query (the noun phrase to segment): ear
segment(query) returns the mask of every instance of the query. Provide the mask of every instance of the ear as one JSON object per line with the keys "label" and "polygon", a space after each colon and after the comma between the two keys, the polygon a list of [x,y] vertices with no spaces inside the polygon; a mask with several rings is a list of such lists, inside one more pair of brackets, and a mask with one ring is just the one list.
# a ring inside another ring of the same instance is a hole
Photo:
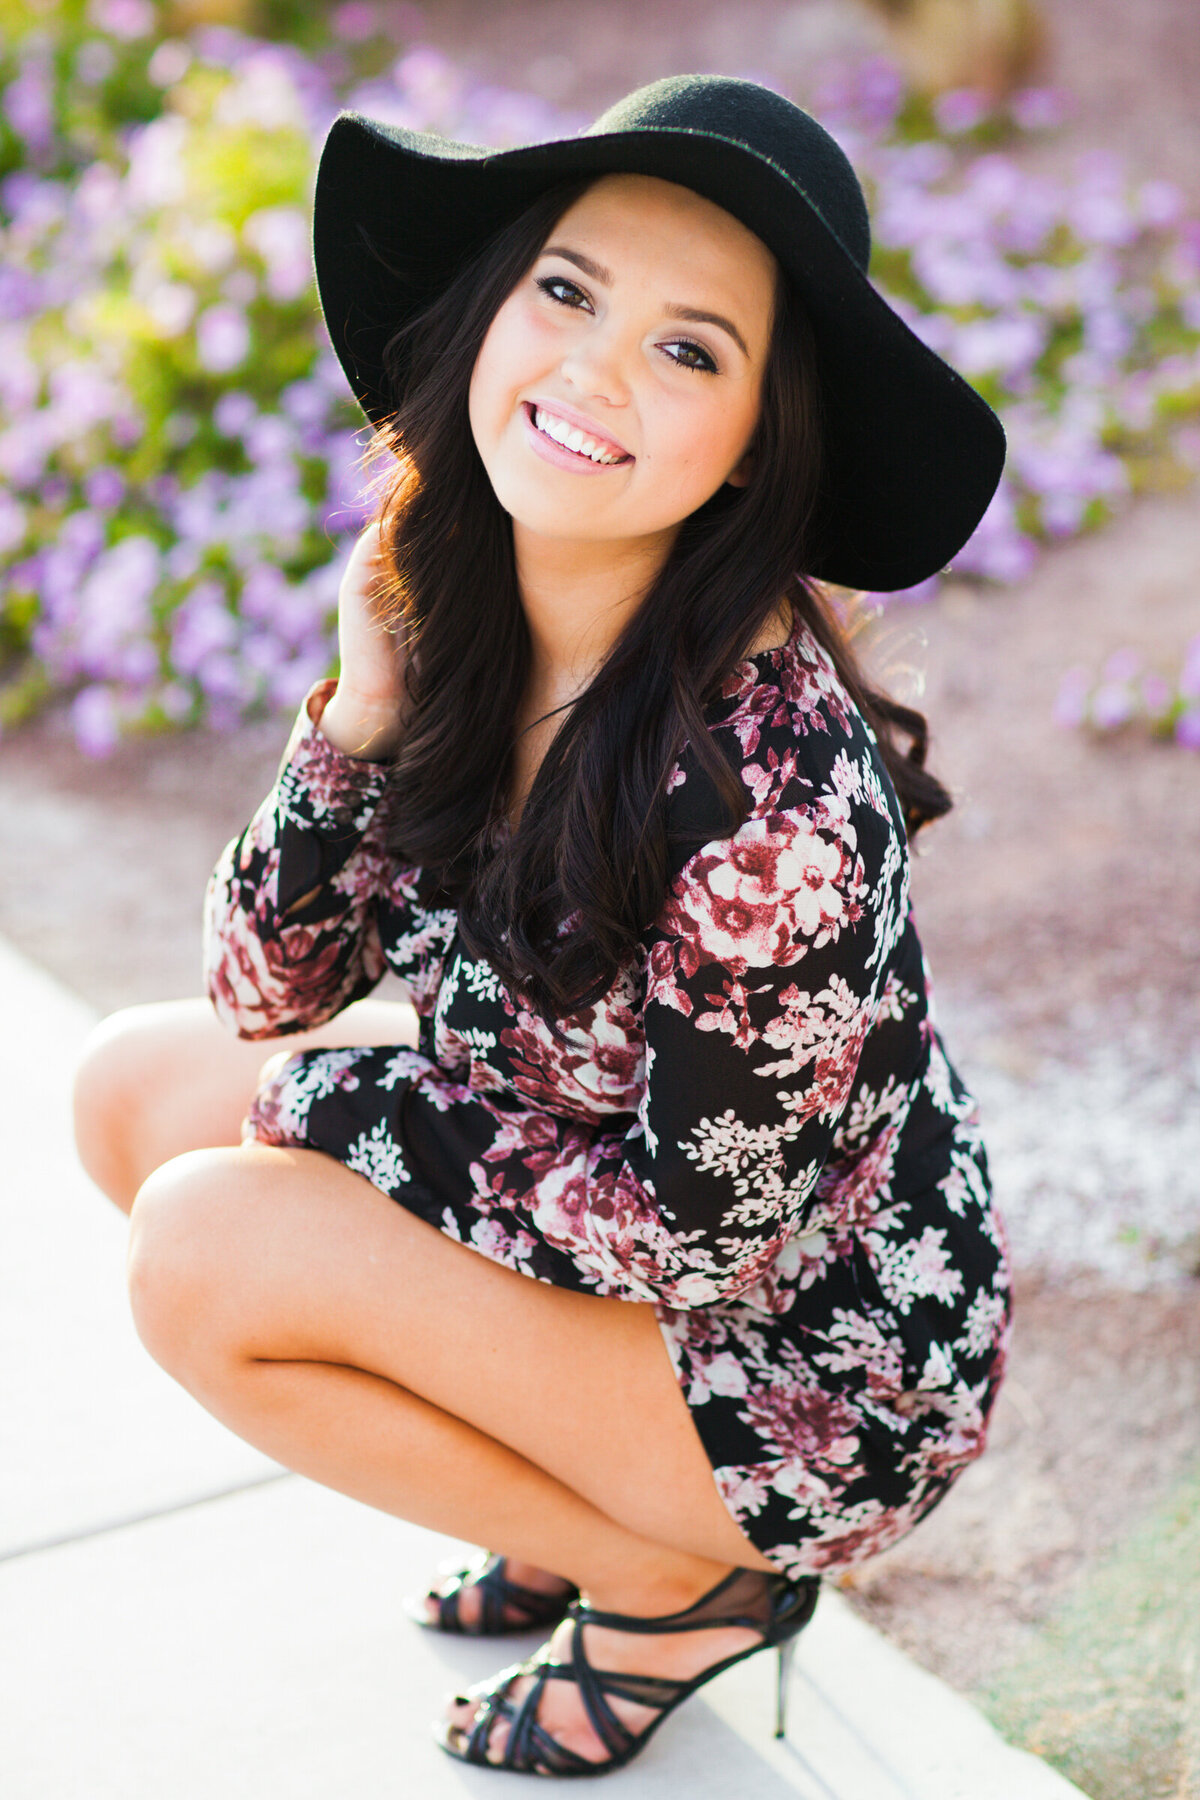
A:
{"label": "ear", "polygon": [[727,484],[737,487],[743,487],[747,485],[752,475],[754,464],[753,452],[747,451],[741,460],[726,478]]}

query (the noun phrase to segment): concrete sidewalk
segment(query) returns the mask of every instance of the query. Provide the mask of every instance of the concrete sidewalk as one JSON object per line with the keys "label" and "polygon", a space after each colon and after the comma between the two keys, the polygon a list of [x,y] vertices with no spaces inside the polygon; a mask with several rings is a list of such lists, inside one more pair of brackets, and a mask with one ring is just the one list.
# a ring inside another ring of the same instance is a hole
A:
{"label": "concrete sidewalk", "polygon": [[[78,1001],[0,943],[5,1028],[0,1044],[0,1122],[9,1151],[0,1282],[0,1772],[5,1800],[367,1800],[530,1793],[522,1778],[469,1769],[439,1754],[427,1730],[443,1693],[528,1653],[536,1639],[477,1642],[417,1632],[399,1613],[398,1602],[459,1546],[286,1473],[225,1431],[150,1361],[131,1328],[123,1280],[125,1220],[94,1191],[72,1157],[68,1112],[69,1072],[92,1017]],[[610,1786],[629,1795],[747,1800],[1066,1800],[1080,1792],[1036,1759],[1007,1747],[975,1709],[861,1623],[835,1592],[827,1592],[795,1658],[788,1742],[771,1738],[773,1659],[756,1657],[712,1682]]]}

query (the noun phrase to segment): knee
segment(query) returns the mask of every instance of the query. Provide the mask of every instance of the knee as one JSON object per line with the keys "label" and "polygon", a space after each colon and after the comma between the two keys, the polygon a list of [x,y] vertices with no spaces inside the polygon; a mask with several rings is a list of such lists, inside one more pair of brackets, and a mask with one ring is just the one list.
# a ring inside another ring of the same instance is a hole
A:
{"label": "knee", "polygon": [[180,1155],[156,1170],[139,1189],[131,1210],[126,1269],[131,1311],[140,1340],[156,1361],[181,1380],[212,1362],[225,1345],[221,1272],[233,1261],[227,1240],[228,1208],[238,1186],[234,1152],[203,1150]]}
{"label": "knee", "polygon": [[89,1036],[75,1073],[73,1089],[74,1132],[78,1156],[88,1176],[124,1211],[128,1213],[145,1172],[138,1150],[148,1109],[154,1105],[164,1066],[161,1006],[147,1005],[127,1008],[104,1019]]}

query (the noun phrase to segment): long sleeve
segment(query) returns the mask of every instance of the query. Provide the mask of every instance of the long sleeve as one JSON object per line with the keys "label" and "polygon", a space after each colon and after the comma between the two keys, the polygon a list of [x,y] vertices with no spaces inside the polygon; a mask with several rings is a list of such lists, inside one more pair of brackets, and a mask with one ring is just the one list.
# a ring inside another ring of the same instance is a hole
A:
{"label": "long sleeve", "polygon": [[322,681],[312,689],[299,714],[275,784],[243,833],[226,847],[208,883],[204,913],[204,969],[207,991],[220,1018],[247,1039],[294,1033],[322,1023],[374,988],[386,968],[379,923],[381,905],[388,909],[394,964],[404,973],[404,949],[414,973],[422,966],[425,941],[414,915],[406,944],[396,918],[415,906],[414,872],[396,868],[385,848],[387,768],[337,751],[320,732],[319,719],[334,684]]}
{"label": "long sleeve", "polygon": [[565,1048],[502,992],[492,971],[459,955],[446,968],[433,1037],[420,1050],[305,1052],[280,1068],[256,1100],[250,1127],[265,1141],[304,1144],[336,1156],[422,1216],[496,1260],[556,1283],[687,1310],[751,1293],[768,1281],[785,1242],[800,1230],[848,1103],[864,1041],[877,1015],[906,908],[907,872],[895,799],[857,763],[822,741],[819,764],[807,774],[779,762],[753,816],[731,837],[704,842],[675,875],[657,923],[642,941],[640,966],[607,1000],[564,1023]]}

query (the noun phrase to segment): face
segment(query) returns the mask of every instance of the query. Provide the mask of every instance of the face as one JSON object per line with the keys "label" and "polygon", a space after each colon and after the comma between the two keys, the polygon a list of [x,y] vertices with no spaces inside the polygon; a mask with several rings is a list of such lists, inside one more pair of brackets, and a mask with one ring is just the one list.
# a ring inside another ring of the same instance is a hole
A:
{"label": "face", "polygon": [[474,440],[500,503],[514,520],[514,531],[601,543],[661,540],[664,553],[681,522],[727,482],[745,483],[772,326],[777,266],[766,245],[730,214],[686,188],[650,177],[618,175],[598,180],[559,220],[539,257],[498,310],[481,348],[470,384],[469,413]]}

